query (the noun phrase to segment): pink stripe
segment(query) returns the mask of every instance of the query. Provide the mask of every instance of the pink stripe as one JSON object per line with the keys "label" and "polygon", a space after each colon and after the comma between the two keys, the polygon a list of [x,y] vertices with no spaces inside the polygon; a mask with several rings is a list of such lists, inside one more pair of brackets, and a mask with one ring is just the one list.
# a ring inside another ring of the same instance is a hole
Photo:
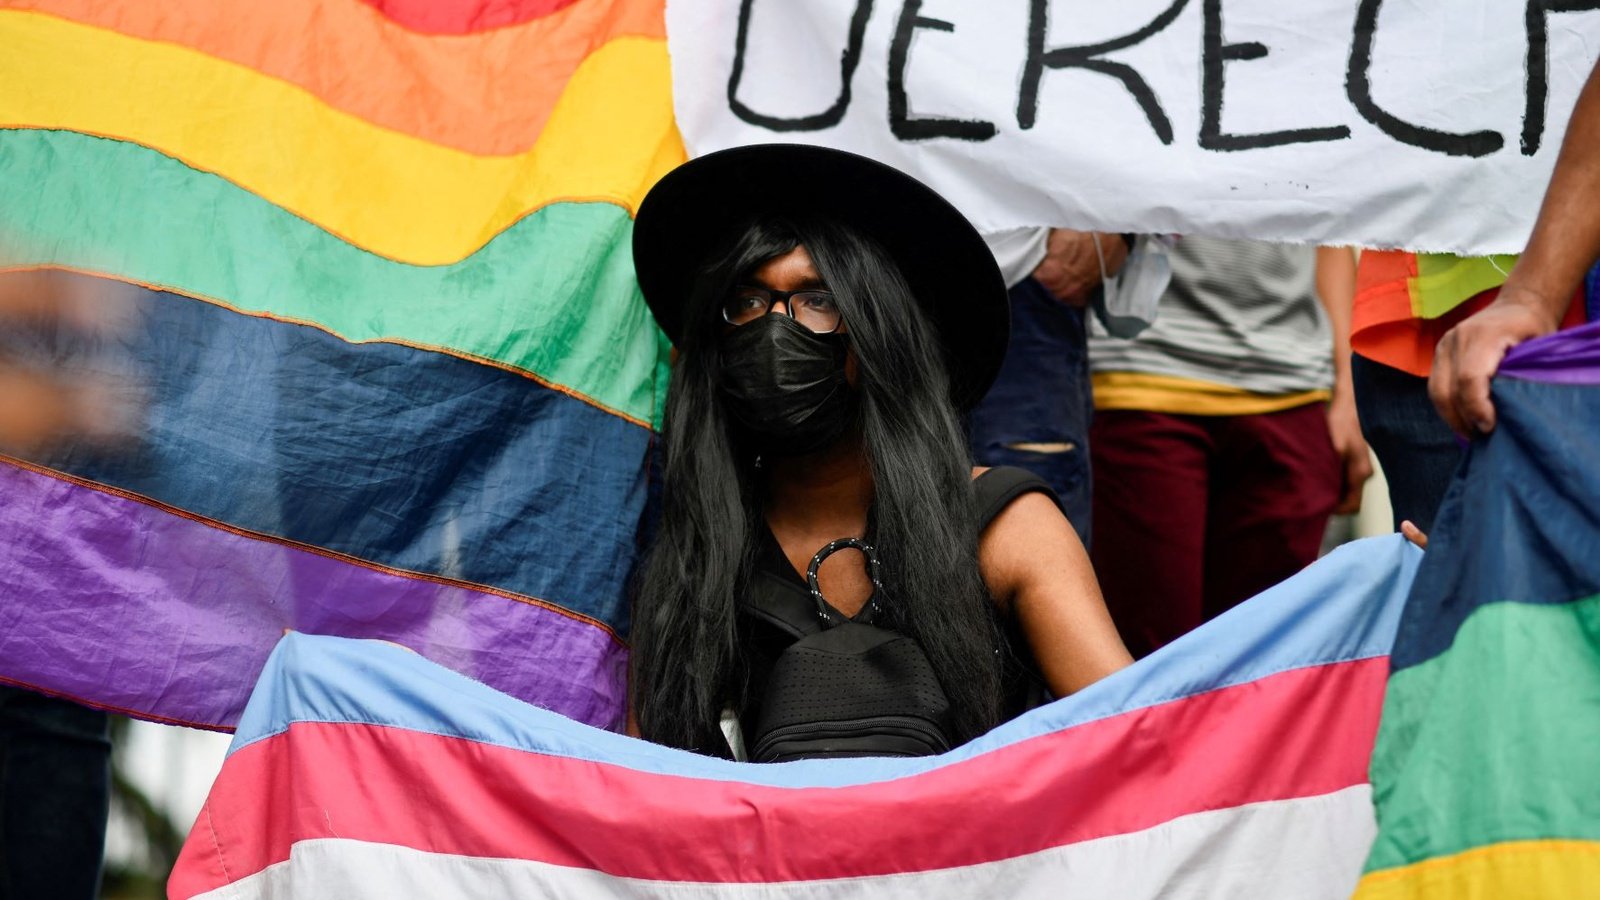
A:
{"label": "pink stripe", "polygon": [[362,0],[391,20],[411,30],[426,34],[452,35],[469,34],[520,24],[548,16],[574,4],[576,0],[449,0]]}
{"label": "pink stripe", "polygon": [[809,880],[931,870],[998,860],[1093,838],[1142,830],[1183,815],[1249,803],[1325,794],[1364,782],[1379,716],[1388,660],[1377,658],[1296,670],[1045,735],[906,779],[842,788],[780,788],[677,777],[381,726],[304,722],[230,756],[169,883],[170,897],[189,897],[286,860],[295,841],[336,836],[470,856],[532,859],[635,878],[714,883]]}

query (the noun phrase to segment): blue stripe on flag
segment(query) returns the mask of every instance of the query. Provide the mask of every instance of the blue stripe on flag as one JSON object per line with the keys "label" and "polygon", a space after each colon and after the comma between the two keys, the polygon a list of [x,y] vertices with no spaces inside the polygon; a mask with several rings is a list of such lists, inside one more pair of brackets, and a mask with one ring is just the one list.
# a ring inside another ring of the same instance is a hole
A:
{"label": "blue stripe on flag", "polygon": [[[1600,495],[1600,468],[1594,464],[1594,448],[1600,433],[1600,392],[1585,384],[1546,383],[1503,377],[1492,382],[1497,424],[1490,438],[1473,441],[1469,459],[1453,481],[1435,520],[1442,524],[1430,538],[1429,561],[1420,569],[1414,599],[1404,613],[1393,655],[1393,670],[1398,671],[1426,662],[1449,649],[1460,626],[1482,605],[1501,602],[1558,604],[1600,595],[1600,512],[1584,499]],[[1502,548],[1495,554],[1454,552],[1456,546]]]}
{"label": "blue stripe on flag", "polygon": [[672,749],[597,730],[517,701],[395,646],[375,642],[293,634],[276,648],[239,724],[230,753],[287,730],[290,722],[323,722],[379,725],[457,737],[539,753],[587,759],[655,773],[783,787],[841,787],[900,778],[967,760],[982,753],[1079,724],[1296,669],[1388,655],[1397,621],[1421,554],[1396,535],[1349,544],[1300,573],[1133,666],[1059,702],[1037,709],[950,753],[935,758],[822,760],[776,765],[740,764]]}
{"label": "blue stripe on flag", "polygon": [[349,344],[318,329],[251,316],[176,295],[132,288],[119,295],[139,325],[124,341],[148,395],[146,430],[137,447],[106,450],[76,444],[37,462],[92,481],[137,493],[216,521],[388,566],[515,592],[557,604],[626,632],[628,607],[624,591],[646,498],[645,463],[651,432],[518,374],[448,355],[389,343]]}

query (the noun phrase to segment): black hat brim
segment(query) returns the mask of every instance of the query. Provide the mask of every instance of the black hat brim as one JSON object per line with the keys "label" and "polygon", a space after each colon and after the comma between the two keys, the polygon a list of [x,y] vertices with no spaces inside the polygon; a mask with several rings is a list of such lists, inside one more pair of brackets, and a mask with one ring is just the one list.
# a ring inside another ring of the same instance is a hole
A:
{"label": "black hat brim", "polygon": [[732,148],[694,159],[667,174],[648,193],[637,212],[633,240],[634,261],[643,296],[661,328],[676,345],[681,340],[685,302],[701,265],[728,240],[730,230],[761,215],[798,215],[836,219],[875,239],[889,253],[937,331],[951,380],[951,399],[958,409],[969,409],[982,398],[998,374],[1009,336],[1009,310],[1004,282],[991,252],[976,229],[951,203],[915,178],[870,158],[828,148],[794,144],[762,144]]}

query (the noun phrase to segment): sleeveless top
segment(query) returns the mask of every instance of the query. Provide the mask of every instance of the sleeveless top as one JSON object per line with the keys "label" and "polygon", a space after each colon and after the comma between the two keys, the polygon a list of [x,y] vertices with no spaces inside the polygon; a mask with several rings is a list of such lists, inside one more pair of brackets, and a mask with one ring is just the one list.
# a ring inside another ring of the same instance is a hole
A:
{"label": "sleeveless top", "polygon": [[[796,639],[795,631],[819,631],[814,602],[803,577],[793,568],[771,531],[764,529],[751,578],[739,605],[738,632],[746,657],[748,678],[742,706],[734,710],[740,724],[748,730],[759,718],[768,680],[777,659]],[[1002,721],[1051,699],[1015,616],[1003,615],[1000,620],[1003,686]],[[1047,483],[1024,469],[996,466],[972,480],[979,535],[1012,500],[1031,492],[1044,493],[1059,505],[1059,501]],[[855,621],[869,622],[871,603],[856,615]]]}

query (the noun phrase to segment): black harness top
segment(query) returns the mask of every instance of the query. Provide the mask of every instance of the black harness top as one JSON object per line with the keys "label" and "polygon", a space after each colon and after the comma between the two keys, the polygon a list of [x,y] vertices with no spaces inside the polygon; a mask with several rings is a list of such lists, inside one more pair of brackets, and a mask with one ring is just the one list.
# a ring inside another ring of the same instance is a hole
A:
{"label": "black harness top", "polygon": [[[918,755],[943,749],[933,737],[922,743],[915,722],[900,722],[893,705],[926,708],[944,703],[944,695],[918,647],[910,639],[873,626],[878,610],[876,594],[853,619],[824,604],[790,563],[771,531],[764,529],[754,570],[739,608],[739,629],[749,677],[742,706],[735,711],[746,736],[767,737],[766,759],[827,755]],[[866,698],[853,701],[861,716],[875,717],[882,723],[873,739],[863,739],[860,752],[851,752],[851,738],[842,735],[830,745],[836,752],[783,756],[782,732],[803,733],[845,694]],[[1049,699],[1031,652],[1013,616],[1002,619],[1005,701],[1003,713],[1008,719]],[[1042,492],[1055,499],[1049,485],[1024,469],[997,466],[972,481],[979,534],[1013,501],[1025,493]],[[833,624],[848,622],[850,627],[820,643],[819,636]],[[830,665],[822,656],[856,656],[860,659]],[[768,696],[776,667],[781,682],[775,698]],[[861,682],[899,682],[862,687]],[[752,752],[752,759],[763,759],[762,752]],[[823,683],[842,680],[850,685]]]}

